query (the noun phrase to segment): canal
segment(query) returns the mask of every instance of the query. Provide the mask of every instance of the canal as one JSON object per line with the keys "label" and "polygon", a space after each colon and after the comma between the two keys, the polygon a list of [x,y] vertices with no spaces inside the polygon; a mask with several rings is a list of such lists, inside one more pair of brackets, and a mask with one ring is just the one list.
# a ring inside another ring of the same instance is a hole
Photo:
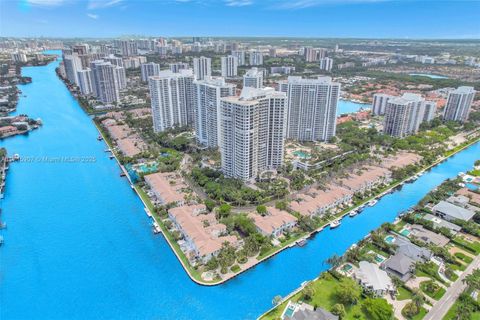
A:
{"label": "canal", "polygon": [[405,185],[401,190],[382,198],[376,206],[366,209],[355,218],[345,218],[339,229],[323,231],[305,246],[289,249],[221,286],[205,287],[194,284],[188,277],[161,235],[153,235],[141,203],[125,179],[119,177],[120,170],[104,151],[105,144],[96,140],[98,134],[91,120],[82,110],[55,74],[56,62],[44,67],[28,67],[23,69],[23,75],[32,77],[33,83],[20,87],[23,93],[20,99],[17,113],[26,113],[34,118],[41,117],[44,127],[25,136],[19,136],[0,141],[0,146],[7,147],[10,154],[17,153],[23,157],[23,162],[12,163],[8,174],[5,198],[1,203],[2,217],[8,224],[8,229],[0,231],[6,241],[0,249],[0,319],[192,319],[252,319],[271,307],[271,300],[276,295],[286,295],[306,280],[311,279],[327,268],[324,261],[333,254],[341,254],[349,247],[384,222],[393,221],[397,214],[418,202],[426,193],[444,180],[470,168],[480,153],[479,143],[463,151],[429,171],[414,183]]}

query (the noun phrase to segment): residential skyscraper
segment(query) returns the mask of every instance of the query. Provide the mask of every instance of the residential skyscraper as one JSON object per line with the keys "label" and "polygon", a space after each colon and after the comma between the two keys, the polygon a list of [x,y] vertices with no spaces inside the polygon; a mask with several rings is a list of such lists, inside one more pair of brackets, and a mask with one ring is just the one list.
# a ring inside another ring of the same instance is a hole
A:
{"label": "residential skyscraper", "polygon": [[263,72],[258,69],[259,68],[253,67],[246,72],[243,77],[243,87],[262,88],[263,86]]}
{"label": "residential skyscraper", "polygon": [[90,68],[86,68],[88,69],[84,69],[77,71],[77,73],[78,85],[82,94],[85,95],[89,95],[93,94],[92,73]]}
{"label": "residential skyscraper", "polygon": [[141,65],[141,78],[143,82],[148,82],[148,78],[151,76],[156,76],[160,74],[160,65],[156,63],[152,62],[148,63],[145,63]]}
{"label": "residential skyscraper", "polygon": [[239,97],[226,97],[221,99],[220,128],[220,145],[223,173],[228,177],[236,178],[245,181],[256,177],[263,171],[280,167],[283,163],[284,152],[285,132],[286,95],[271,88],[264,88],[260,89],[245,87]]}
{"label": "residential skyscraper", "polygon": [[177,73],[181,70],[186,69],[190,68],[189,67],[187,63],[178,62],[176,63],[172,63],[169,65],[172,72]]}
{"label": "residential skyscraper", "polygon": [[194,58],[193,61],[193,69],[195,76],[196,80],[202,80],[207,76],[211,76],[211,58],[203,57],[199,57],[201,58]]}
{"label": "residential skyscraper", "polygon": [[324,70],[329,72],[332,70],[333,64],[333,59],[326,57],[325,58],[321,58],[319,61],[319,66],[321,70]]}
{"label": "residential skyscraper", "polygon": [[65,71],[68,81],[72,84],[78,84],[77,70],[78,71],[82,69],[81,59],[80,61],[80,59],[76,53],[68,54],[63,53],[63,60]]}
{"label": "residential skyscraper", "polygon": [[420,95],[412,93],[405,93],[400,97],[390,97],[387,102],[385,110],[384,129],[384,133],[396,137],[404,137],[417,132],[421,123],[427,118],[431,117],[430,107],[432,106],[429,101],[429,114],[425,117],[426,106],[426,102]]}
{"label": "residential skyscraper", "polygon": [[252,50],[254,51],[250,51],[249,56],[249,64],[252,66],[258,66],[263,65],[263,53],[260,51]]}
{"label": "residential skyscraper", "polygon": [[119,73],[116,69],[122,67],[115,66],[110,63],[103,60],[96,60],[91,62],[92,82],[92,87],[94,95],[101,101],[108,104],[121,100],[119,94],[120,88],[120,84]]}
{"label": "residential skyscraper", "polygon": [[279,82],[279,89],[287,94],[288,100],[287,127],[287,137],[291,139],[302,141],[328,141],[335,135],[336,129],[336,121],[337,105],[340,93],[340,84],[332,81],[330,77],[319,77],[316,79],[304,79],[298,76],[289,76],[287,81]]}
{"label": "residential skyscraper", "polygon": [[446,105],[444,111],[443,118],[446,122],[451,120],[456,121],[463,122],[467,121],[470,111],[471,106],[475,96],[476,92],[473,87],[462,86],[454,90],[449,93]]}
{"label": "residential skyscraper", "polygon": [[232,51],[231,55],[236,56],[238,60],[238,66],[242,66],[246,65],[245,51],[243,50],[232,50]]}
{"label": "residential skyscraper", "polygon": [[393,98],[393,96],[387,94],[381,93],[375,93],[373,97],[372,109],[373,115],[384,115],[385,113],[386,105],[389,99]]}
{"label": "residential skyscraper", "polygon": [[114,45],[118,50],[122,56],[131,56],[136,55],[138,54],[138,50],[136,41],[132,40],[114,40]]}
{"label": "residential skyscraper", "polygon": [[230,55],[225,57],[221,57],[221,71],[222,77],[237,77],[238,59],[236,56]]}
{"label": "residential skyscraper", "polygon": [[207,77],[203,80],[198,80],[194,81],[195,91],[195,97],[194,101],[195,107],[195,129],[197,140],[202,144],[210,148],[215,148],[219,146],[220,128],[219,122],[220,118],[220,99],[223,97],[231,96],[235,95],[235,85],[226,83],[223,77]]}
{"label": "residential skyscraper", "polygon": [[149,78],[149,84],[154,131],[161,132],[169,128],[180,126],[185,126],[193,124],[194,114],[194,110],[193,99],[194,95],[193,88],[194,75],[192,69],[183,69],[178,73],[174,73],[169,70],[161,71],[158,76],[153,76]]}

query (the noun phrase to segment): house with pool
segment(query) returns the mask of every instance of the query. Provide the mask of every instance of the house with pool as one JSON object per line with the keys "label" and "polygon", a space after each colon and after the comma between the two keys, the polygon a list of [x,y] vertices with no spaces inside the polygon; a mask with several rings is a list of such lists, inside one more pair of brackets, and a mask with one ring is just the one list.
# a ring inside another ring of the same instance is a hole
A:
{"label": "house with pool", "polygon": [[459,220],[468,221],[472,219],[475,214],[475,212],[456,205],[446,201],[441,201],[433,207],[432,210],[436,215],[448,221],[453,222],[458,219]]}
{"label": "house with pool", "polygon": [[363,287],[364,291],[373,294],[374,296],[381,297],[387,294],[394,294],[396,291],[395,287],[392,282],[386,271],[380,269],[377,264],[365,261],[359,261],[359,267],[353,274],[354,279]]}
{"label": "house with pool", "polygon": [[314,307],[308,304],[301,302],[295,303],[290,300],[287,305],[282,314],[280,318],[283,320],[339,320],[338,316],[334,315],[328,311],[319,307]]}

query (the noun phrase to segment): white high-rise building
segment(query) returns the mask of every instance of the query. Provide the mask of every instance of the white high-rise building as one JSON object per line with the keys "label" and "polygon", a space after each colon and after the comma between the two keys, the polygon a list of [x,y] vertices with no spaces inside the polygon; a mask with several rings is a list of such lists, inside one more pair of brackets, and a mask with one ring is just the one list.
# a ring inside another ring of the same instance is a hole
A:
{"label": "white high-rise building", "polygon": [[181,70],[186,69],[190,68],[189,67],[187,63],[178,62],[176,63],[172,63],[169,65],[172,72],[177,73]]}
{"label": "white high-rise building", "polygon": [[321,58],[319,61],[319,67],[322,71],[323,70],[330,72],[332,70],[333,64],[333,59],[326,57],[325,58]]}
{"label": "white high-rise building", "polygon": [[127,85],[127,81],[125,68],[120,66],[114,66],[114,72],[116,73],[118,84],[119,90],[121,90],[126,89]]}
{"label": "white high-rise building", "polygon": [[77,70],[78,71],[82,69],[82,64],[79,56],[75,53],[72,54],[64,54],[63,56],[63,60],[65,71],[68,81],[72,84],[78,84]]}
{"label": "white high-rise building", "polygon": [[117,57],[113,55],[110,55],[102,59],[104,60],[111,63],[113,65],[117,66],[124,67],[124,63],[122,58],[121,57]]}
{"label": "white high-rise building", "polygon": [[242,66],[246,65],[246,60],[245,55],[246,57],[245,51],[241,50],[232,50],[232,54],[230,55],[236,56],[238,60],[238,66]]}
{"label": "white high-rise building", "polygon": [[257,51],[253,50],[255,51],[250,51],[249,56],[249,64],[252,66],[258,66],[263,65],[263,54],[261,51]]}
{"label": "white high-rise building", "polygon": [[263,86],[263,72],[257,68],[253,67],[246,72],[243,77],[243,87],[262,88]]}
{"label": "white high-rise building", "polygon": [[447,102],[444,110],[443,119],[446,121],[458,121],[463,122],[467,121],[470,112],[471,106],[475,96],[476,92],[473,87],[462,86],[450,92],[449,91]]}
{"label": "white high-rise building", "polygon": [[304,79],[298,76],[289,76],[287,81],[283,81],[279,83],[279,89],[287,94],[288,100],[287,129],[287,137],[291,139],[302,141],[327,141],[334,137],[336,132],[336,121],[337,105],[340,93],[340,84],[332,81],[330,77],[318,77],[318,79]]}
{"label": "white high-rise building", "polygon": [[223,173],[228,177],[236,178],[245,181],[256,177],[263,171],[280,167],[283,163],[284,153],[286,110],[287,99],[285,93],[274,91],[273,87],[259,89],[246,87],[242,90],[242,94],[238,97],[227,97],[221,99],[220,127],[220,147]]}
{"label": "white high-rise building", "polygon": [[230,55],[225,57],[221,57],[221,71],[222,77],[237,77],[238,59],[236,56]]}
{"label": "white high-rise building", "polygon": [[11,54],[11,59],[12,57],[13,62],[18,63],[26,63],[28,60],[26,54],[22,52],[16,52]]}
{"label": "white high-rise building", "polygon": [[194,106],[193,102],[194,94],[193,87],[194,75],[192,69],[183,69],[178,73],[174,73],[169,70],[161,71],[158,76],[153,76],[149,78],[149,84],[154,131],[161,132],[169,128],[185,126],[193,124],[194,114]]}
{"label": "white high-rise building", "polygon": [[197,80],[194,82],[195,88],[195,98],[194,102],[195,106],[195,129],[197,140],[202,144],[210,148],[215,148],[219,146],[220,128],[219,122],[220,118],[220,99],[223,97],[231,96],[235,95],[235,85],[226,83],[223,77],[208,77],[203,80]]}
{"label": "white high-rise building", "polygon": [[138,54],[138,50],[136,41],[132,40],[114,40],[114,44],[122,56],[131,56],[136,55]]}
{"label": "white high-rise building", "polygon": [[199,57],[201,58],[194,58],[193,61],[193,68],[196,80],[202,80],[206,77],[212,76],[211,75],[211,58],[203,57]]}
{"label": "white high-rise building", "polygon": [[122,67],[115,66],[110,63],[103,60],[96,60],[91,62],[92,82],[92,86],[93,92],[97,98],[104,103],[112,103],[120,100],[120,94],[119,96],[120,86],[119,73],[116,69]]}
{"label": "white high-rise building", "polygon": [[88,69],[84,69],[77,71],[77,73],[78,85],[82,94],[85,95],[89,95],[93,94],[92,73],[90,68],[86,68]]}
{"label": "white high-rise building", "polygon": [[431,101],[425,101],[425,111],[424,115],[423,122],[429,122],[435,118],[437,107],[435,102]]}
{"label": "white high-rise building", "polygon": [[148,82],[148,78],[151,76],[156,76],[160,74],[160,65],[156,63],[152,62],[148,63],[145,63],[141,65],[141,78],[143,82]]}
{"label": "white high-rise building", "polygon": [[[409,93],[405,93],[400,97],[390,97],[387,102],[385,110],[384,129],[384,133],[396,137],[403,137],[418,132],[421,123],[432,117],[431,110],[432,105],[431,102],[426,102],[419,94]],[[428,104],[428,114],[426,115],[427,106]]]}
{"label": "white high-rise building", "polygon": [[381,93],[375,93],[373,97],[372,109],[373,115],[384,115],[385,113],[386,105],[389,99],[393,98],[393,96],[387,94]]}

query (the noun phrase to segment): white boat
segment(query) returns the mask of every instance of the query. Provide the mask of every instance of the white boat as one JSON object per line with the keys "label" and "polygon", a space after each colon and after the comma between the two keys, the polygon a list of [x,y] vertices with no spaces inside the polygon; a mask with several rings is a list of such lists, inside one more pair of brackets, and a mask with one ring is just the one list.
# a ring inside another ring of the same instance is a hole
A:
{"label": "white boat", "polygon": [[20,155],[18,154],[14,154],[13,156],[13,160],[16,161],[20,160]]}
{"label": "white boat", "polygon": [[359,213],[355,210],[351,210],[353,211],[350,211],[349,216],[350,217],[354,217]]}
{"label": "white boat", "polygon": [[340,220],[337,219],[330,223],[330,229],[333,229],[339,226],[340,226],[341,223]]}
{"label": "white boat", "polygon": [[375,205],[378,201],[376,200],[370,200],[372,201],[368,202],[368,205],[371,207]]}

